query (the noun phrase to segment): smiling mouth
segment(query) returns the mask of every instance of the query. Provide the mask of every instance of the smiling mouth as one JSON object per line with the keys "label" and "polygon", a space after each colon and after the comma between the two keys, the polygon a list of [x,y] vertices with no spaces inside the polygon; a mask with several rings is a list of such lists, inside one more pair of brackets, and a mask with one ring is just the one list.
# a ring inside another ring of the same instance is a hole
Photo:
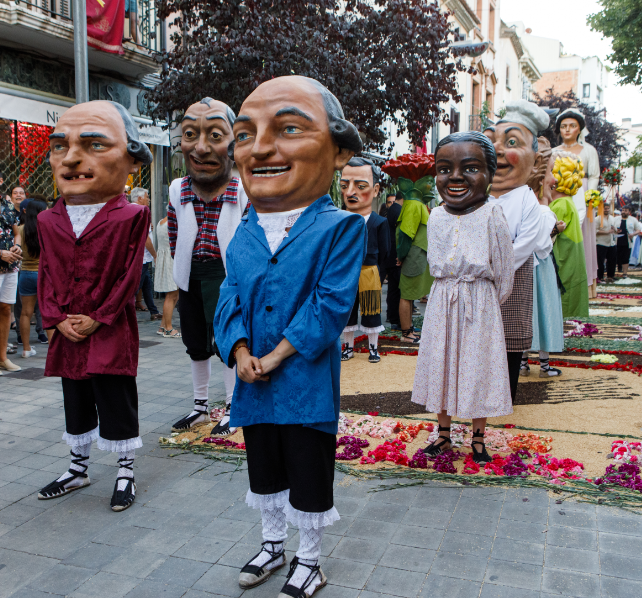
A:
{"label": "smiling mouth", "polygon": [[194,157],[195,156],[190,156],[190,158],[196,165],[203,166],[219,166],[219,163],[215,161],[202,161]]}
{"label": "smiling mouth", "polygon": [[449,194],[452,195],[461,195],[467,192],[468,188],[469,187],[459,186],[448,186],[447,189]]}
{"label": "smiling mouth", "polygon": [[63,178],[68,181],[72,181],[84,179],[93,179],[93,175],[91,174],[79,173],[70,173],[63,175]]}
{"label": "smiling mouth", "polygon": [[256,177],[270,178],[279,176],[291,170],[291,166],[269,166],[267,167],[261,167],[252,169],[252,175]]}

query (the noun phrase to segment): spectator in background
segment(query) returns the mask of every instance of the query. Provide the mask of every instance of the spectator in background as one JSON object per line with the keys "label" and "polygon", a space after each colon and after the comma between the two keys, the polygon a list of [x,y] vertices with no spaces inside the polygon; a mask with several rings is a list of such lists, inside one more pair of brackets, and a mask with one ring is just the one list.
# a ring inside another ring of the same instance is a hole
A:
{"label": "spectator in background", "polygon": [[629,259],[634,237],[642,232],[642,226],[638,220],[631,215],[631,209],[628,205],[621,208],[621,216],[615,220],[615,226],[618,230],[617,235],[617,261],[618,271],[623,273],[624,278],[628,278]]}
{"label": "spectator in background", "polygon": [[4,186],[4,175],[1,171],[0,174],[0,202],[2,202],[2,201],[6,195],[6,192]]}
{"label": "spectator in background", "polygon": [[[604,216],[595,218],[598,267],[598,277],[599,281],[613,282],[614,280],[617,257],[616,237],[617,233],[616,223],[616,217],[610,214],[611,205],[605,202],[604,205]],[[606,260],[606,278],[604,277],[605,267]]]}
{"label": "spectator in background", "polygon": [[156,232],[157,238],[158,249],[156,261],[156,270],[154,280],[154,290],[159,293],[164,292],[165,296],[162,319],[158,334],[168,338],[181,338],[182,334],[173,328],[172,321],[173,312],[177,303],[179,294],[177,286],[173,278],[173,267],[174,261],[171,254],[171,250],[169,242],[168,225],[168,219],[166,216],[158,223]]}
{"label": "spectator in background", "polygon": [[[387,290],[387,321],[390,322],[392,330],[400,330],[399,310],[400,296],[399,286],[401,267],[397,265],[396,239],[396,233],[397,223],[401,210],[404,201],[401,192],[397,192],[392,203],[389,207],[386,216],[388,221],[390,236],[390,250],[387,257],[386,268],[388,285]],[[386,201],[392,197],[388,196]]]}
{"label": "spectator in background", "polygon": [[390,193],[386,195],[385,202],[379,209],[379,216],[386,217],[389,209],[395,201],[395,193]]}
{"label": "spectator in background", "polygon": [[37,229],[37,218],[39,213],[47,209],[47,203],[37,199],[29,201],[26,212],[24,225],[19,227],[19,234],[22,239],[23,251],[23,257],[18,286],[18,290],[22,303],[21,314],[16,316],[19,320],[20,334],[23,345],[22,358],[28,358],[37,354],[30,344],[30,323],[35,310],[37,299],[37,285],[40,251],[40,247]]}
{"label": "spectator in background", "polygon": [[[157,320],[161,320],[162,316],[155,305],[153,298],[152,269],[152,264],[156,259],[156,253],[151,236],[153,228],[150,224],[149,234],[145,246],[142,271],[140,283],[138,290],[142,292],[147,309],[143,308],[140,300],[137,300],[136,308],[140,311],[150,311],[150,318],[152,321]],[[150,204],[149,195],[147,190],[141,187],[137,187],[131,190],[131,202],[144,206],[149,208]]]}
{"label": "spectator in background", "polygon": [[8,339],[11,322],[11,307],[16,301],[18,281],[18,270],[22,254],[21,239],[17,224],[17,212],[12,209],[11,203],[0,199],[0,374],[2,370],[11,371],[21,371],[20,367],[12,363],[7,357]]}
{"label": "spectator in background", "polygon": [[26,199],[26,195],[24,187],[17,186],[12,189],[11,194],[10,200],[13,208],[19,215],[20,212],[20,204]]}

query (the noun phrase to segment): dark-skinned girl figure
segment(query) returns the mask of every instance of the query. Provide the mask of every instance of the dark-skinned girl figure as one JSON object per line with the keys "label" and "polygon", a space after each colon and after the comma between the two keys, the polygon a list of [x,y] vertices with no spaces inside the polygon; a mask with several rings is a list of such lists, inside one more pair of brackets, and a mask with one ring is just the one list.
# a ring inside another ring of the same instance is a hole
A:
{"label": "dark-skinned girl figure", "polygon": [[261,511],[264,540],[260,551],[240,570],[239,585],[247,590],[266,581],[274,571],[287,563],[284,549],[288,521],[299,528],[299,546],[280,594],[281,598],[307,598],[328,582],[318,564],[324,529],[340,518],[333,501],[334,466],[340,402],[341,333],[353,308],[366,249],[366,224],[362,216],[337,209],[327,193],[336,170],[342,170],[362,145],[357,129],[345,119],[339,101],[322,84],[307,77],[277,77],[259,85],[244,101],[234,125],[234,158],[252,206],[240,224],[228,248],[227,277],[222,286],[214,324],[216,341],[223,359],[230,368],[236,362],[238,379],[232,403],[231,426],[243,426],[250,486],[246,499],[248,505]]}
{"label": "dark-skinned girl figure", "polygon": [[47,356],[45,376],[61,377],[66,424],[63,438],[71,448],[71,466],[67,472],[38,492],[38,499],[52,499],[89,485],[88,466],[91,444],[95,439],[99,449],[119,453],[119,470],[111,501],[112,511],[123,511],[134,502],[136,488],[133,471],[135,449],[143,447],[139,429],[136,379],[139,341],[134,298],[139,285],[145,244],[150,224],[150,211],[146,206],[129,203],[124,192],[128,175],[137,173],[142,164],[151,164],[152,152],[139,140],[137,125],[122,105],[106,101],[93,101],[70,107],[58,121],[50,138],[50,162],[61,196],[56,205],[38,215],[38,232],[41,251],[38,281],[38,298],[44,328],[54,330]]}
{"label": "dark-skinned girl figure", "polygon": [[[493,142],[497,157],[497,171],[494,177],[489,201],[501,207],[508,223],[513,244],[515,275],[512,293],[502,305],[502,313],[512,399],[516,399],[522,353],[531,348],[533,337],[533,284],[534,252],[537,248],[540,231],[541,212],[538,200],[528,184],[531,177],[539,171],[536,161],[538,149],[538,132],[547,128],[550,120],[549,114],[534,103],[522,99],[507,103],[505,116],[494,125],[487,128],[483,133]],[[489,375],[495,375],[495,371],[489,371]]]}
{"label": "dark-skinned girl figure", "polygon": [[502,208],[487,200],[497,165],[497,159],[492,142],[480,132],[453,133],[440,141],[435,152],[436,186],[444,204],[432,211],[428,224],[428,259],[434,280],[427,303],[411,401],[425,406],[427,411],[438,414],[440,436],[423,451],[432,457],[451,449],[450,426],[452,416],[473,419],[472,455],[475,462],[483,464],[492,461],[484,445],[486,418],[512,414],[512,405],[501,311],[500,306],[510,295],[513,286],[514,264],[511,235]]}
{"label": "dark-skinned girl figure", "polygon": [[[366,158],[358,157],[351,159],[343,170],[340,179],[340,186],[346,210],[352,213],[360,214],[366,221],[368,243],[367,254],[362,265],[357,297],[348,324],[343,332],[344,340],[341,361],[346,361],[354,357],[354,344],[355,332],[359,330],[368,335],[369,363],[378,363],[381,359],[378,352],[378,336],[384,329],[381,316],[382,283],[386,276],[385,265],[390,249],[390,234],[387,220],[372,210],[372,203],[379,193],[381,172],[379,168]],[[361,321],[359,326],[358,321],[359,309],[361,313]]]}

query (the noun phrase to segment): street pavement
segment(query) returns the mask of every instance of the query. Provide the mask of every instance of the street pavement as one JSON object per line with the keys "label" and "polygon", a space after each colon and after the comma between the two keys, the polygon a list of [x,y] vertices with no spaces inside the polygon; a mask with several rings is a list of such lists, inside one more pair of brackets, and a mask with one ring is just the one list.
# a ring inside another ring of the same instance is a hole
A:
{"label": "street pavement", "polygon": [[[190,410],[192,396],[189,359],[180,340],[156,336],[157,325],[140,316],[141,346],[138,382],[140,425],[145,447],[137,451],[135,466],[137,497],[134,506],[122,513],[111,512],[109,505],[117,470],[115,455],[92,449],[89,472],[93,484],[64,498],[37,501],[36,491],[64,472],[69,466],[68,448],[61,439],[64,423],[60,380],[41,377],[47,348],[36,344],[38,355],[31,359],[14,358],[24,371],[0,377],[0,598],[48,598],[66,596],[77,598],[197,598],[226,597],[277,598],[287,567],[259,588],[244,593],[237,584],[239,569],[261,548],[260,514],[243,504],[248,485],[246,469],[158,447],[158,437],[169,434],[171,423]],[[408,598],[548,598],[554,596],[633,598],[642,596],[642,517],[613,509],[567,501],[560,505],[543,490],[510,490],[434,484],[375,492],[383,483],[362,481],[336,474],[335,501],[342,518],[325,533],[321,564],[330,584],[318,594],[323,598],[377,598],[381,595]],[[221,365],[214,362],[209,398],[213,401],[224,399]],[[290,560],[298,545],[297,529],[291,529],[286,549]]]}

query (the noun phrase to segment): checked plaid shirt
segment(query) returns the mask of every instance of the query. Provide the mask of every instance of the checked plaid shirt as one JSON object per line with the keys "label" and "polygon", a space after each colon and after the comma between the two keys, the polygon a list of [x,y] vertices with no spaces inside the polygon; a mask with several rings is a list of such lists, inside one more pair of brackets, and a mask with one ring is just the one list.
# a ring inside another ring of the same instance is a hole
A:
{"label": "checked plaid shirt", "polygon": [[[237,203],[239,181],[238,177],[233,177],[224,192],[209,202],[205,202],[192,191],[190,175],[182,178],[181,187],[181,206],[192,201],[199,230],[193,250],[192,259],[198,261],[210,261],[222,258],[216,232],[223,202]],[[174,258],[178,229],[175,209],[169,204],[168,209],[168,231],[171,254]]]}

